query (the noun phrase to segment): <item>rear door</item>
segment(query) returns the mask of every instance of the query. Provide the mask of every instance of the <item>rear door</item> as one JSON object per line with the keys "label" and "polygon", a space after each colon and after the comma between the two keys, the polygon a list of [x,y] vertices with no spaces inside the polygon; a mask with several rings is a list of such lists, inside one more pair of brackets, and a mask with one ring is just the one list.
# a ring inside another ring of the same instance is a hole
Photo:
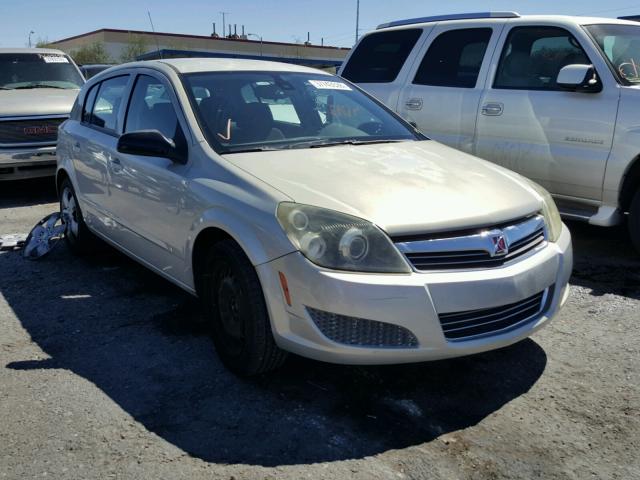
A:
{"label": "rear door", "polygon": [[359,86],[392,109],[396,109],[399,93],[405,83],[407,72],[413,62],[417,51],[433,27],[429,25],[418,27],[403,28],[392,30],[375,31],[363,37],[345,61],[339,73],[343,77]]}
{"label": "rear door", "polygon": [[[493,78],[489,79],[478,114],[475,154],[515,171],[541,184],[557,197],[569,197],[598,202],[602,196],[602,185],[606,163],[612,144],[620,91],[591,40],[579,29],[572,31],[553,25],[530,25],[519,23],[505,30],[500,55],[494,55]],[[560,68],[570,64],[593,64],[603,87],[602,92],[590,93],[567,91],[557,85],[556,81]]]}
{"label": "rear door", "polygon": [[402,91],[397,110],[405,119],[416,124],[420,130],[433,139],[453,147],[471,153],[473,146],[477,110],[482,95],[484,80],[488,73],[490,57],[494,50],[504,23],[493,20],[451,24],[451,23],[438,24],[430,34],[415,63],[408,73],[406,85]]}
{"label": "rear door", "polygon": [[130,78],[129,74],[121,74],[107,79],[93,86],[86,95],[80,124],[75,133],[72,146],[78,193],[82,198],[84,204],[86,220],[91,223],[92,227],[110,236],[113,234],[113,214],[110,207],[111,199],[109,173],[114,168],[113,163],[118,161],[116,147],[123,115],[122,104],[127,91]]}

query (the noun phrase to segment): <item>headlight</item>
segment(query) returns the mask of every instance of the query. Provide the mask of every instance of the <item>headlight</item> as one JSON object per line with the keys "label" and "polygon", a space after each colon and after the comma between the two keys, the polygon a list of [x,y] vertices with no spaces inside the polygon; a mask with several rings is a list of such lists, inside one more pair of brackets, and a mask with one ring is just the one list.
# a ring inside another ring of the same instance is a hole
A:
{"label": "headlight", "polygon": [[285,202],[278,205],[277,217],[280,224],[295,247],[312,262],[320,266],[332,269],[365,272],[394,273],[409,273],[410,269],[387,235],[372,223],[359,218],[334,211],[306,205]]}
{"label": "headlight", "polygon": [[542,197],[543,207],[543,214],[547,226],[549,241],[554,242],[558,240],[562,230],[562,221],[556,205],[552,197],[547,190],[542,187],[535,182],[529,181],[529,183],[534,190]]}

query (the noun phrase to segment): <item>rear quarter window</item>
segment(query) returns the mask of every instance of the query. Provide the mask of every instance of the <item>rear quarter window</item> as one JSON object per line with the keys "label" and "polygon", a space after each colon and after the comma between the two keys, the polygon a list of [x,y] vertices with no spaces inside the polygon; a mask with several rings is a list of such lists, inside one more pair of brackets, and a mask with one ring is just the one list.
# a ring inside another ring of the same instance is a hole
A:
{"label": "rear quarter window", "polygon": [[405,29],[399,30],[375,33],[369,35],[362,39],[351,56],[342,73],[343,77],[355,83],[388,83],[394,81],[423,31],[422,29]]}

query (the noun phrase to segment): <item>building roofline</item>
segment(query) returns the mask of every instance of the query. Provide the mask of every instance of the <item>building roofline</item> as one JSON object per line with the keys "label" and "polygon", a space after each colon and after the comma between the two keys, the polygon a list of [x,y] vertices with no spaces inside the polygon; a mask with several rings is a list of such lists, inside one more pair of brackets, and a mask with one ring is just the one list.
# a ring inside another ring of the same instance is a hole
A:
{"label": "building roofline", "polygon": [[[138,34],[174,37],[211,40],[216,41],[220,40],[229,42],[254,43],[259,43],[259,40],[237,39],[222,37],[216,37],[200,35],[181,34],[177,33],[157,32],[134,30],[113,29],[109,28],[104,28],[57,40],[49,43],[51,46],[63,42],[77,39],[100,33],[119,33]],[[261,41],[265,45],[305,46],[314,48],[318,48],[336,50],[351,50],[347,47],[342,47],[318,45],[309,45],[294,43],[266,41]]]}

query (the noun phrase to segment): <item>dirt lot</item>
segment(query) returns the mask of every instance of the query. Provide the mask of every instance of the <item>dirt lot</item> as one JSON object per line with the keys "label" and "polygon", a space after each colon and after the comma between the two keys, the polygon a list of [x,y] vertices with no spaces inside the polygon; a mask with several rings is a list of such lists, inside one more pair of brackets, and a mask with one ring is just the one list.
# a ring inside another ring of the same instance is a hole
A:
{"label": "dirt lot", "polygon": [[[452,361],[393,367],[343,367],[294,358],[275,374],[251,380],[239,380],[223,369],[205,332],[194,327],[193,318],[199,315],[196,300],[119,254],[108,250],[90,259],[73,258],[63,245],[41,261],[24,261],[17,252],[0,252],[0,478],[129,479],[177,479],[352,478],[356,479],[557,478],[640,478],[640,257],[633,253],[623,229],[602,229],[572,223],[576,261],[570,301],[558,319],[533,337],[504,350]],[[26,233],[36,221],[57,208],[51,182],[33,181],[0,187],[0,234]]]}

